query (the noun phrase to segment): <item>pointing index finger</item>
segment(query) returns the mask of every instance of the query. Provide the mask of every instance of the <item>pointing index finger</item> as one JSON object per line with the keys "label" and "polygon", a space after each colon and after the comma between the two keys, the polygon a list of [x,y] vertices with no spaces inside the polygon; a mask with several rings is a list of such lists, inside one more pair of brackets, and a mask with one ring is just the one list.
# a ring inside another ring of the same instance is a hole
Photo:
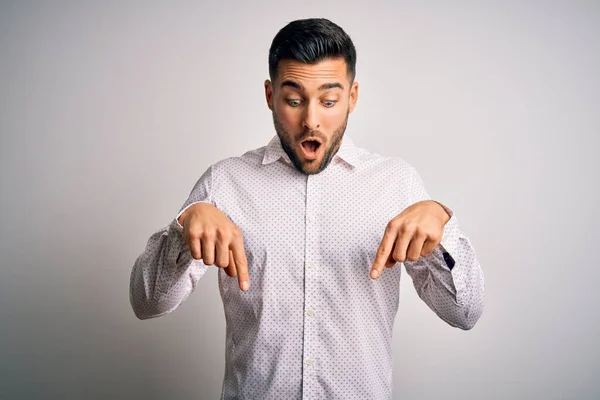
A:
{"label": "pointing index finger", "polygon": [[397,236],[397,231],[391,230],[388,225],[379,247],[377,251],[376,257],[370,272],[370,277],[373,279],[377,279],[381,274],[384,268],[385,264],[389,257],[393,248],[393,246]]}
{"label": "pointing index finger", "polygon": [[245,252],[243,243],[243,239],[240,237],[231,243],[231,248],[235,262],[238,278],[239,284],[242,291],[247,291],[250,285],[248,270],[247,260]]}

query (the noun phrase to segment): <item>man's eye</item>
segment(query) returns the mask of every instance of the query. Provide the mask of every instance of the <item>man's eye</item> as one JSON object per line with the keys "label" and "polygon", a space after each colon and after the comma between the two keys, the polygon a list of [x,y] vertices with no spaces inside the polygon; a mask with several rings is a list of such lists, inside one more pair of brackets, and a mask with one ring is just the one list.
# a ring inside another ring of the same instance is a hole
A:
{"label": "man's eye", "polygon": [[337,101],[333,100],[327,100],[323,101],[323,103],[324,106],[329,108],[334,106],[335,105]]}
{"label": "man's eye", "polygon": [[289,105],[293,107],[297,107],[301,104],[301,100],[297,99],[286,99],[286,101]]}

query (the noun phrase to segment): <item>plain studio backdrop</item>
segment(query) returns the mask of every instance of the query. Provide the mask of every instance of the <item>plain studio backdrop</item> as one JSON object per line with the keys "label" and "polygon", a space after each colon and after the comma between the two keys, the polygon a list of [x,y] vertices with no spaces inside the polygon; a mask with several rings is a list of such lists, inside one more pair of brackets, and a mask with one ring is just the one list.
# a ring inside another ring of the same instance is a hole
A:
{"label": "plain studio backdrop", "polygon": [[403,273],[400,304],[394,330],[394,399],[588,399],[600,397],[599,244],[599,226],[600,45],[600,5],[596,2],[543,1],[449,2],[270,2],[46,2],[3,1],[0,7],[0,203],[0,399],[217,399],[224,374],[224,317],[215,268],[210,269],[188,300],[171,315],[147,321],[137,320],[129,306],[128,289],[131,267],[152,233],[172,221],[197,179],[211,163],[266,145],[275,132],[264,100],[263,83],[268,76],[267,51],[276,32],[293,19],[324,16],[341,25],[356,43],[360,97],[347,132],[357,144],[383,155],[402,157],[418,169],[431,196],[454,209],[460,225],[473,244],[486,276],[485,310],[474,330],[462,331],[443,323],[417,296],[409,276]]}

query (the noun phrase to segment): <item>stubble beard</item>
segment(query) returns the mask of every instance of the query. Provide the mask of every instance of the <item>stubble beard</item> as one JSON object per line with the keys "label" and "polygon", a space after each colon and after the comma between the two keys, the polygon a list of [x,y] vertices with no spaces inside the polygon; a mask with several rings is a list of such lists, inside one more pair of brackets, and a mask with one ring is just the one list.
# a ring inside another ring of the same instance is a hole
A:
{"label": "stubble beard", "polygon": [[[316,131],[305,130],[302,134],[297,137],[293,137],[280,123],[274,110],[272,113],[274,126],[281,143],[282,147],[295,168],[302,173],[308,175],[320,173],[328,166],[332,159],[339,149],[347,126],[349,111],[347,111],[345,119],[341,126],[333,134],[329,147],[325,150],[325,154],[319,166],[316,170],[309,168],[308,162],[303,164],[300,159],[294,151],[294,146],[302,140],[312,137],[318,137],[324,141],[324,137],[320,132]],[[321,146],[325,145],[324,142]]]}

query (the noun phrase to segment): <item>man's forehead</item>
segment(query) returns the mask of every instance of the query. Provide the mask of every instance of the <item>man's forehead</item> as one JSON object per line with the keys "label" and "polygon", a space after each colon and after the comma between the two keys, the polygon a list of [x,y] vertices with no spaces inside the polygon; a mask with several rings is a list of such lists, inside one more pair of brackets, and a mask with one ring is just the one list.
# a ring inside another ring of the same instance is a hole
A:
{"label": "man's forehead", "polygon": [[344,88],[348,86],[348,76],[347,65],[344,59],[325,59],[313,64],[303,63],[296,60],[282,60],[278,67],[278,72],[277,85],[294,86],[285,83],[293,82],[298,84],[299,88],[307,90],[316,89],[322,89],[323,85],[328,84],[339,83]]}

